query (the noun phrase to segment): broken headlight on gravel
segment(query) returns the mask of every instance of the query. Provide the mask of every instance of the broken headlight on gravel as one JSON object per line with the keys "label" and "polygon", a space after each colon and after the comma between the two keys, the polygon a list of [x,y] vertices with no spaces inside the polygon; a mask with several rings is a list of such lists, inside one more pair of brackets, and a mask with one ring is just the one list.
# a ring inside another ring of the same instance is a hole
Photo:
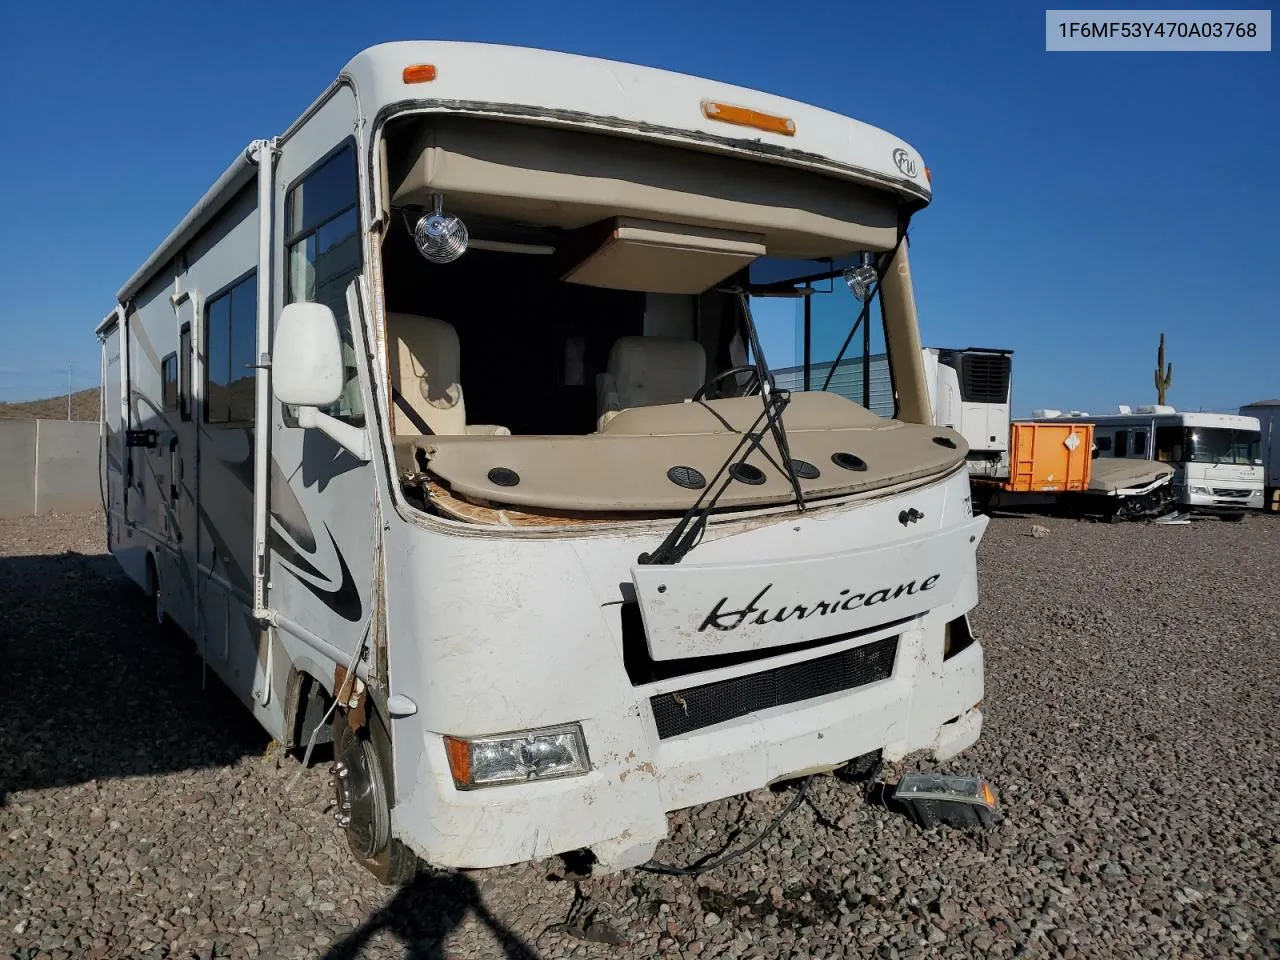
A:
{"label": "broken headlight on gravel", "polygon": [[591,769],[581,725],[577,723],[495,736],[471,738],[445,736],[444,740],[452,776],[459,790],[500,784],[550,779],[586,774]]}
{"label": "broken headlight on gravel", "polygon": [[904,809],[908,816],[923,828],[928,829],[943,823],[959,828],[989,828],[1001,819],[997,797],[992,787],[984,780],[974,777],[949,776],[929,773],[908,773],[902,777],[893,794],[893,801]]}

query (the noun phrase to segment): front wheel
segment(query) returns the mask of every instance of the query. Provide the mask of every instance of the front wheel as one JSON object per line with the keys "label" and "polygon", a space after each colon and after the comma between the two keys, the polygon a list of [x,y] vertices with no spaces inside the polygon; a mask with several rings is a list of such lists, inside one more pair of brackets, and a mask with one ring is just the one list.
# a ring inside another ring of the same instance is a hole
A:
{"label": "front wheel", "polygon": [[387,773],[376,746],[366,730],[358,733],[352,730],[345,715],[340,712],[334,718],[334,764],[332,769],[336,803],[335,820],[344,828],[349,847],[355,858],[383,884],[395,886],[407,883],[417,874],[419,863],[415,855],[391,836],[390,821],[390,797]]}

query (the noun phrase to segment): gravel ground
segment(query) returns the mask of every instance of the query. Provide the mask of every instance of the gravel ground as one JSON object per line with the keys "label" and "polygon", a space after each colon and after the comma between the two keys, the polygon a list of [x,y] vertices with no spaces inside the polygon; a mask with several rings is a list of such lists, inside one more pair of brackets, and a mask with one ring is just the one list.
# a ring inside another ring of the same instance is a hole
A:
{"label": "gravel ground", "polygon": [[[632,873],[577,883],[578,910],[604,920],[626,940],[622,946],[585,942],[558,928],[575,906],[575,883],[557,879],[558,861],[485,872],[428,875],[400,892],[380,888],[350,860],[331,819],[324,766],[307,771],[292,794],[283,792],[298,763],[280,756],[185,647],[152,627],[146,603],[114,581],[96,516],[0,522],[0,633],[6,665],[0,715],[0,956],[55,958],[323,957],[327,958],[660,957],[1280,956],[1280,745],[1277,738],[1280,517],[1174,526],[1044,521],[1050,535],[1033,539],[1030,519],[995,518],[982,547],[982,602],[973,620],[988,652],[987,724],[980,744],[946,769],[981,772],[1000,789],[1006,820],[989,834],[921,830],[830,778],[814,781],[809,798],[764,845],[721,871],[693,880]],[[762,792],[675,814],[663,858],[685,863],[783,809],[791,795]]]}

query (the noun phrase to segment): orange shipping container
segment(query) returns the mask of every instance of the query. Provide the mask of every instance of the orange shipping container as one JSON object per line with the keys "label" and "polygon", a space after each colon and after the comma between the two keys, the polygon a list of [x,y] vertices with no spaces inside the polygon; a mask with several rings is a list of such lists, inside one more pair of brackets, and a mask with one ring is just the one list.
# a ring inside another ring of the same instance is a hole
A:
{"label": "orange shipping container", "polygon": [[1010,492],[1039,493],[1087,490],[1090,481],[1094,425],[1090,423],[1015,422],[1011,424],[1009,481],[1002,488]]}

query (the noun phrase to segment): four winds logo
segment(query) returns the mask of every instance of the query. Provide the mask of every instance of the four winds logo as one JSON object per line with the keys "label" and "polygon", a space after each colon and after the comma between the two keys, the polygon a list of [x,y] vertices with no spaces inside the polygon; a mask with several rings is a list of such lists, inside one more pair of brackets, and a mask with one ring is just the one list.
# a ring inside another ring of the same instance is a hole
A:
{"label": "four winds logo", "polygon": [[916,162],[906,149],[899,147],[894,150],[892,156],[894,162],[898,169],[906,176],[914,179],[917,175],[918,170]]}

